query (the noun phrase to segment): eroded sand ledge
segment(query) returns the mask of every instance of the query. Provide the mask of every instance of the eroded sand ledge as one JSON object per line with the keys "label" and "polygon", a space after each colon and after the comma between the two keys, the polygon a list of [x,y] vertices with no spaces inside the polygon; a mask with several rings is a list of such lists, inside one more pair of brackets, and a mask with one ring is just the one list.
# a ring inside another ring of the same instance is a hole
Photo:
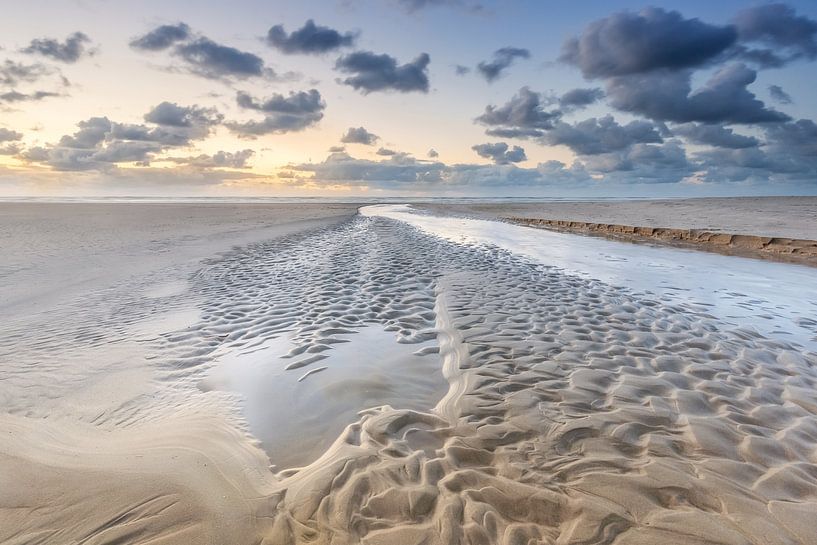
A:
{"label": "eroded sand ledge", "polygon": [[578,221],[514,217],[501,217],[506,221],[521,225],[572,233],[601,235],[613,238],[634,241],[645,241],[649,240],[673,243],[679,243],[705,250],[730,253],[752,257],[783,260],[798,263],[817,266],[817,240],[800,239],[717,232],[695,229],[684,229],[597,223]]}

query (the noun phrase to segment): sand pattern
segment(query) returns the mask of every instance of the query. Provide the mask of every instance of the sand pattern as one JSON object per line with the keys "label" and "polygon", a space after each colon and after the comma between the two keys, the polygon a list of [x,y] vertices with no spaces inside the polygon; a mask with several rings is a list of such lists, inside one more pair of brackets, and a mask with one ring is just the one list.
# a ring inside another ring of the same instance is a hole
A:
{"label": "sand pattern", "polygon": [[[171,412],[221,419],[230,425],[213,425],[209,439],[200,419],[177,439],[193,438],[206,459],[215,460],[220,474],[205,486],[180,478],[153,504],[141,497],[157,487],[132,487],[135,509],[127,516],[84,512],[113,536],[131,536],[130,542],[222,542],[228,531],[232,542],[337,544],[533,544],[808,544],[817,533],[817,358],[794,343],[765,338],[753,329],[729,326],[679,297],[638,294],[537,263],[493,247],[461,245],[443,241],[395,220],[358,216],[339,225],[241,248],[210,261],[190,280],[190,291],[167,300],[194,302],[201,316],[187,327],[146,339],[156,390],[135,396],[92,423],[95,427],[159,429]],[[293,336],[287,372],[311,381],[326,363],[333,346],[373,323],[393,333],[401,344],[439,343],[426,357],[438,357],[450,389],[436,406],[425,411],[386,406],[365,408],[319,459],[302,468],[263,470],[261,451],[241,432],[240,399],[199,387],[221,353],[249,349],[282,334]],[[214,490],[228,501],[183,509],[165,497],[196,498],[211,498]],[[104,343],[104,321],[85,334]],[[0,522],[19,519],[0,505]],[[221,511],[222,527],[205,518]],[[140,314],[147,310],[134,301],[128,312]],[[25,404],[29,417],[38,414],[34,401]],[[78,472],[65,485],[78,486]],[[139,532],[125,532],[139,520]]]}

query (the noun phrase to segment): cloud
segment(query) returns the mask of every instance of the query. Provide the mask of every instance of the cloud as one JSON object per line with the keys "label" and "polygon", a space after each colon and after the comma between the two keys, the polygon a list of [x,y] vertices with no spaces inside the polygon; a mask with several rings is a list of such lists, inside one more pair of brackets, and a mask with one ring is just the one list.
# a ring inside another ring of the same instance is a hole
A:
{"label": "cloud", "polygon": [[498,128],[489,130],[488,134],[507,137],[535,137],[542,136],[545,130],[552,128],[555,121],[561,117],[562,113],[558,110],[545,111],[546,102],[543,96],[532,91],[527,87],[523,87],[505,104],[499,107],[491,105],[487,106],[484,113],[475,120],[480,123],[488,126]]}
{"label": "cloud", "polygon": [[610,105],[620,110],[641,115],[655,120],[681,122],[697,121],[711,123],[721,122],[746,124],[787,121],[789,116],[767,107],[747,87],[755,81],[757,73],[743,64],[731,64],[721,68],[700,88],[693,92],[691,88],[691,73],[687,71],[645,74],[609,79],[607,83],[607,94]]}
{"label": "cloud", "polygon": [[478,12],[484,9],[482,5],[478,3],[461,0],[397,0],[397,3],[409,13],[413,13],[424,9],[444,6],[465,9],[474,12]]}
{"label": "cloud", "polygon": [[209,127],[218,124],[223,120],[223,116],[219,112],[213,108],[207,108],[196,106],[183,106],[165,101],[156,106],[144,115],[144,120],[161,126],[188,128],[199,126]]}
{"label": "cloud", "polygon": [[190,145],[192,141],[206,138],[211,132],[212,127],[221,121],[221,116],[213,110],[196,106],[185,107],[163,102],[144,116],[149,125],[120,123],[112,121],[106,117],[93,117],[78,123],[78,130],[72,134],[62,136],[58,143],[30,148],[20,155],[27,161],[45,164],[58,171],[79,171],[92,170],[109,171],[116,168],[118,163],[128,162],[147,164],[156,154],[172,148]]}
{"label": "cloud", "polygon": [[50,67],[40,63],[26,64],[6,59],[0,67],[0,85],[8,87],[13,87],[23,83],[33,83],[45,76],[52,74],[55,71]]}
{"label": "cloud", "polygon": [[347,131],[341,138],[341,142],[346,143],[355,143],[367,145],[373,145],[379,138],[378,136],[370,132],[363,127],[356,127],[358,128],[350,127]]}
{"label": "cloud", "polygon": [[457,64],[455,65],[454,66],[454,70],[456,75],[461,76],[467,75],[471,71],[470,67],[458,64]]}
{"label": "cloud", "polygon": [[768,88],[771,97],[776,101],[781,104],[791,104],[793,101],[790,95],[783,90],[780,86],[776,85],[770,85]]}
{"label": "cloud", "polygon": [[329,27],[316,25],[313,20],[309,18],[303,27],[288,34],[282,25],[277,25],[270,28],[266,38],[268,44],[286,54],[323,54],[340,48],[353,46],[356,40],[356,34],[349,32],[343,34]]}
{"label": "cloud", "polygon": [[237,97],[237,103],[241,108],[265,113],[265,118],[261,121],[233,122],[224,124],[231,130],[245,136],[255,136],[267,134],[279,134],[300,131],[316,124],[323,118],[323,112],[326,106],[319,93],[315,88],[308,91],[292,92],[287,96],[280,94],[275,94],[265,100],[259,100],[244,92],[238,92]]}
{"label": "cloud", "polygon": [[670,141],[660,145],[644,143],[637,143],[614,152],[581,157],[580,163],[585,170],[600,175],[606,184],[616,184],[620,185],[635,184],[677,183],[697,172],[697,165],[689,161],[683,148],[678,141]]}
{"label": "cloud", "polygon": [[817,22],[804,16],[797,16],[793,8],[781,3],[776,3],[756,6],[742,10],[733,18],[740,42],[766,45],[775,49],[750,49],[744,46],[740,50],[741,54],[748,59],[757,61],[762,65],[778,67],[794,60],[802,58],[813,59],[817,58]]}
{"label": "cloud", "polygon": [[34,102],[42,100],[46,98],[62,96],[58,93],[46,91],[37,91],[30,93],[22,93],[15,91],[10,91],[5,93],[0,94],[0,102],[12,103],[23,102]]}
{"label": "cloud", "polygon": [[581,109],[591,105],[602,99],[605,95],[601,89],[597,88],[575,88],[564,93],[558,100],[559,106],[564,110],[572,110]]}
{"label": "cloud", "polygon": [[398,152],[393,150],[381,147],[376,152],[377,155],[382,156],[394,156],[398,155]]}
{"label": "cloud", "polygon": [[342,72],[353,75],[341,81],[365,94],[377,91],[388,91],[409,92],[414,91],[429,92],[428,67],[430,60],[429,54],[423,53],[409,63],[398,65],[397,60],[386,54],[379,55],[368,51],[360,51],[343,56],[336,61],[336,69]]}
{"label": "cloud", "polygon": [[186,24],[181,22],[174,25],[162,25],[143,35],[135,38],[130,41],[130,46],[135,49],[150,51],[157,51],[166,49],[178,42],[187,40],[191,35],[191,28]]}
{"label": "cloud", "polygon": [[658,70],[677,70],[700,66],[713,60],[735,44],[738,34],[734,26],[715,26],[704,23],[697,19],[685,19],[679,12],[650,7],[638,13],[626,12],[614,14],[606,18],[591,23],[580,36],[568,39],[563,46],[561,60],[578,67],[586,78],[602,78],[646,73]]}
{"label": "cloud", "polygon": [[513,64],[516,59],[529,59],[531,55],[527,49],[508,47],[504,47],[494,52],[492,61],[481,61],[477,66],[477,70],[488,82],[492,82],[499,78],[503,72]]}
{"label": "cloud", "polygon": [[0,142],[18,141],[18,140],[22,139],[23,135],[22,133],[18,132],[8,129],[0,127]]}
{"label": "cloud", "polygon": [[759,145],[760,141],[756,138],[735,133],[731,128],[727,128],[720,125],[702,124],[690,123],[676,126],[672,129],[674,133],[684,137],[695,143],[717,147],[736,149],[755,147]]}
{"label": "cloud", "polygon": [[427,157],[434,159],[439,157],[439,154],[435,149],[431,148],[427,153]]}
{"label": "cloud", "polygon": [[597,155],[626,149],[638,143],[661,143],[663,139],[653,124],[642,120],[638,120],[622,125],[615,121],[612,116],[608,115],[600,118],[592,118],[573,124],[559,122],[543,134],[542,141],[550,145],[565,145],[577,154],[584,155]]}
{"label": "cloud", "polygon": [[501,142],[497,143],[485,143],[472,146],[472,148],[479,156],[490,159],[496,164],[505,164],[521,162],[527,160],[526,154],[524,149],[518,146],[514,146],[510,150],[507,143]]}
{"label": "cloud", "polygon": [[346,151],[346,148],[343,146],[332,146],[327,150],[331,153],[341,153]]}
{"label": "cloud", "polygon": [[235,77],[241,79],[249,77],[259,77],[265,74],[264,61],[258,56],[248,52],[241,51],[235,48],[219,44],[205,37],[200,37],[193,41],[176,46],[174,54],[184,60],[192,72],[207,78],[216,79],[228,77]]}
{"label": "cloud", "polygon": [[274,71],[266,66],[262,58],[252,53],[218,43],[205,36],[194,36],[189,26],[184,23],[173,25],[162,25],[147,33],[130,41],[130,46],[135,49],[148,52],[166,50],[184,63],[184,69],[190,73],[210,79],[244,79],[252,77],[275,77]]}
{"label": "cloud", "polygon": [[245,149],[235,152],[219,151],[212,155],[204,154],[192,157],[172,157],[165,160],[186,166],[196,168],[208,169],[215,168],[225,168],[242,169],[251,167],[248,163],[249,159],[256,153],[250,149]]}
{"label": "cloud", "polygon": [[28,46],[20,51],[24,53],[29,54],[38,54],[65,63],[74,63],[84,56],[93,54],[93,51],[87,49],[85,45],[91,42],[90,38],[85,34],[81,32],[76,32],[72,34],[63,42],[51,38],[33,39]]}

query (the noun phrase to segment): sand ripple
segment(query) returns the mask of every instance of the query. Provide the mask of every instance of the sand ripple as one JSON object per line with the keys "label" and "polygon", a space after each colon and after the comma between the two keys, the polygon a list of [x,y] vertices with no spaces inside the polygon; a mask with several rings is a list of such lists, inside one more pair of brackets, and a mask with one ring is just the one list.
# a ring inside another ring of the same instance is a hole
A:
{"label": "sand ripple", "polygon": [[141,398],[105,414],[117,426],[159,422],[168,407],[204,406],[220,395],[197,388],[221,353],[251,348],[286,332],[293,340],[287,372],[309,381],[324,366],[333,347],[366,326],[380,325],[408,345],[438,340],[440,365],[450,390],[435,407],[424,411],[395,406],[366,407],[318,460],[305,467],[278,472],[251,491],[246,524],[256,542],[328,544],[536,543],[555,544],[808,544],[817,533],[817,359],[798,345],[762,336],[753,329],[727,325],[682,299],[654,298],[542,265],[496,248],[460,245],[433,237],[394,220],[360,216],[338,226],[236,250],[206,264],[190,283],[201,321],[152,341],[153,367],[160,386],[148,401]]}

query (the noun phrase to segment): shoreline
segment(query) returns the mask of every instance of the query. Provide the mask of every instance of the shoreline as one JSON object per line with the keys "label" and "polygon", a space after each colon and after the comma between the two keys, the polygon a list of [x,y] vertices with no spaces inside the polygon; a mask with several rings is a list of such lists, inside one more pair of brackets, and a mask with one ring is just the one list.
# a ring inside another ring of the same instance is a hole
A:
{"label": "shoreline", "polygon": [[817,267],[817,240],[791,238],[720,232],[698,229],[680,229],[676,228],[596,223],[579,221],[514,217],[499,217],[500,220],[523,226],[567,233],[591,236],[600,236],[605,238],[636,243],[653,242],[699,250],[739,256],[787,262]]}

